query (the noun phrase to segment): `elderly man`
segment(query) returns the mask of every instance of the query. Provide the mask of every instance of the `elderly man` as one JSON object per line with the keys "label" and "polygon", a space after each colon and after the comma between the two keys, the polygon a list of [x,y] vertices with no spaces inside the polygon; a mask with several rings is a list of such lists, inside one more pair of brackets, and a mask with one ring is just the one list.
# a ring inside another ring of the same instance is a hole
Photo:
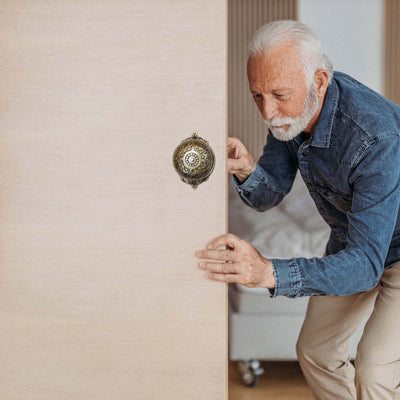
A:
{"label": "elderly man", "polygon": [[[306,25],[294,21],[279,21],[261,27],[249,44],[248,73],[250,91],[269,131],[263,154],[257,163],[239,139],[230,137],[228,144],[228,167],[241,197],[251,207],[263,211],[277,205],[290,190],[297,171],[299,171],[321,215],[332,229],[325,256],[320,258],[267,259],[248,243],[229,233],[211,241],[206,248],[195,253],[202,261],[198,265],[210,279],[223,282],[235,282],[251,287],[266,287],[273,297],[281,295],[290,297],[311,296],[306,316],[297,346],[298,357],[305,376],[316,398],[338,400],[342,399],[383,400],[400,396],[400,184],[400,107],[371,90],[346,74],[332,71],[332,65],[322,53],[320,41]],[[348,340],[371,308],[373,312],[366,325],[358,350],[354,367],[348,357]]]}

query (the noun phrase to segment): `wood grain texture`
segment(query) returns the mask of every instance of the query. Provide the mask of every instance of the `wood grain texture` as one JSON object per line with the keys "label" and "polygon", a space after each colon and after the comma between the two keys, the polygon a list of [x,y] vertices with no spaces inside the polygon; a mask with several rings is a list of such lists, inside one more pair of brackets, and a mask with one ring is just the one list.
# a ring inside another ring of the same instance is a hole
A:
{"label": "wood grain texture", "polygon": [[[2,58],[0,77],[0,397],[9,400],[175,399],[227,399],[227,309],[225,285],[208,281],[196,267],[195,250],[204,247],[208,240],[226,231],[225,109],[226,9],[224,1],[206,0],[114,0],[47,1],[5,0],[0,3],[0,51]],[[176,145],[194,131],[208,140],[216,155],[216,167],[209,180],[196,190],[180,181],[172,165],[172,155]]]}
{"label": "wood grain texture", "polygon": [[249,91],[247,75],[247,46],[252,36],[261,25],[276,20],[297,19],[297,0],[254,0],[250,1],[236,0],[228,0],[228,14],[229,41],[228,50],[229,54],[228,71],[229,80],[228,89],[229,103],[228,120],[228,127],[229,135],[238,137],[244,142],[251,153],[257,159],[261,156],[263,147],[266,141],[266,130],[259,112]]}
{"label": "wood grain texture", "polygon": [[385,95],[391,100],[400,105],[400,75],[399,71],[400,59],[400,29],[399,25],[400,13],[400,2],[397,0],[385,0],[385,59]]}

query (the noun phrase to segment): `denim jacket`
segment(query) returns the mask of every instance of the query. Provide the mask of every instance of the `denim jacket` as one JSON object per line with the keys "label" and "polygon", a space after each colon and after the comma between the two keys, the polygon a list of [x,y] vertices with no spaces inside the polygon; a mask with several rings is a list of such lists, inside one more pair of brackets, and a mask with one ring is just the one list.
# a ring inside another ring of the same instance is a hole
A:
{"label": "denim jacket", "polygon": [[384,269],[400,260],[400,107],[343,73],[336,72],[328,88],[318,121],[312,136],[307,138],[303,133],[288,142],[279,141],[269,134],[263,152],[252,175],[242,184],[233,178],[239,194],[248,205],[259,211],[264,211],[278,204],[291,188],[298,169],[322,217],[332,230],[326,248],[326,257],[282,259],[271,259],[275,273],[276,287],[269,294],[274,297],[280,295],[291,297],[315,295],[347,295],[372,289],[377,285]]}

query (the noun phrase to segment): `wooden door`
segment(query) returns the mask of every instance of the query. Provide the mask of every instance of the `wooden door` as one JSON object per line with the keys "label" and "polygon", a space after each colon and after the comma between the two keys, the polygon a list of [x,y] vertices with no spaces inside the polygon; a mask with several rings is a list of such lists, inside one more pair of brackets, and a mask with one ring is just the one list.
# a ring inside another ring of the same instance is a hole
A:
{"label": "wooden door", "polygon": [[[204,0],[1,0],[0,8],[0,398],[10,400],[150,400],[227,399],[227,302],[225,285],[208,281],[196,267],[195,250],[204,247],[208,240],[226,231],[225,115],[226,111],[226,1]],[[211,177],[196,190],[181,181],[173,168],[172,155],[177,145],[194,131],[208,140],[216,155],[216,167]]]}

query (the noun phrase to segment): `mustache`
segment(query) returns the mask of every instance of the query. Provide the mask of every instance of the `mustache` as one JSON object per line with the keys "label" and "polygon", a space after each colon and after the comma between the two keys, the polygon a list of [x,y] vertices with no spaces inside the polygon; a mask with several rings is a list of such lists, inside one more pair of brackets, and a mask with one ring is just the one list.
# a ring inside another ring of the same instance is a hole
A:
{"label": "mustache", "polygon": [[274,118],[270,120],[263,119],[264,124],[269,128],[272,128],[286,125],[290,125],[297,121],[297,118]]}

